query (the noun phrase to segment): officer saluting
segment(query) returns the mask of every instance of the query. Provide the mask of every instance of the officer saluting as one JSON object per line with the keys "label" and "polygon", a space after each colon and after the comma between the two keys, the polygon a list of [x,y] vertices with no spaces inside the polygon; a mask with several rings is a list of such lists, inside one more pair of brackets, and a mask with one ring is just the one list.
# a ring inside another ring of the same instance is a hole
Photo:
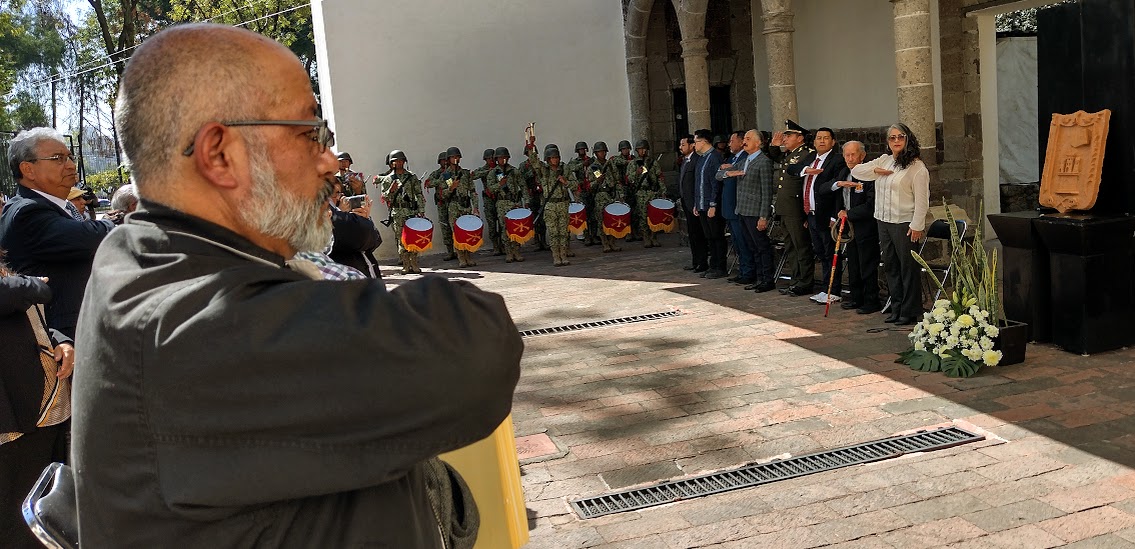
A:
{"label": "officer saluting", "polygon": [[815,151],[807,145],[806,130],[794,121],[786,120],[784,132],[775,132],[770,143],[769,159],[781,165],[776,175],[775,213],[784,225],[787,233],[785,244],[786,264],[792,271],[790,286],[780,292],[791,296],[810,295],[814,281],[814,258],[803,206],[803,170],[808,167],[804,162]]}

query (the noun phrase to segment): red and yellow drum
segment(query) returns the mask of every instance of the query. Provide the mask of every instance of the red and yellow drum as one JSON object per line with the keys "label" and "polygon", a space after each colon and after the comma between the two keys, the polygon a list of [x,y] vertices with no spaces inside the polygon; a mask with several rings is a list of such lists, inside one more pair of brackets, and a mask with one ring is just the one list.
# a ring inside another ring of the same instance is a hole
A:
{"label": "red and yellow drum", "polygon": [[524,244],[530,240],[535,236],[534,225],[534,214],[530,209],[524,208],[515,208],[505,213],[505,227],[507,236],[510,240],[519,244]]}
{"label": "red and yellow drum", "polygon": [[479,250],[483,244],[483,222],[480,217],[472,215],[464,215],[457,218],[453,226],[454,246],[456,249],[471,252],[475,252]]}
{"label": "red and yellow drum", "polygon": [[403,246],[407,251],[414,252],[423,252],[428,250],[432,247],[433,225],[431,221],[425,218],[415,217],[406,220],[400,237]]}
{"label": "red and yellow drum", "polygon": [[605,234],[615,238],[622,238],[628,235],[631,231],[631,210],[627,204],[620,202],[614,202],[605,207],[603,214],[603,230]]}
{"label": "red and yellow drum", "polygon": [[668,233],[673,231],[676,226],[675,211],[675,205],[672,201],[662,198],[650,200],[647,209],[647,222],[650,230],[656,232],[663,231]]}
{"label": "red and yellow drum", "polygon": [[570,203],[568,210],[569,217],[568,226],[569,232],[574,235],[582,234],[588,227],[585,205],[581,203]]}

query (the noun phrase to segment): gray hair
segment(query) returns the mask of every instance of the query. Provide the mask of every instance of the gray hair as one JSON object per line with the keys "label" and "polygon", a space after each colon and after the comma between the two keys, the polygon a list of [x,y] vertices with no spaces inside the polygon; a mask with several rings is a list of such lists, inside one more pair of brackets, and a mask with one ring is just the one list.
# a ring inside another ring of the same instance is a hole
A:
{"label": "gray hair", "polygon": [[66,145],[63,135],[55,129],[47,127],[37,127],[20,132],[9,143],[7,157],[8,165],[14,179],[18,181],[24,179],[19,165],[26,161],[34,161],[37,157],[37,149],[40,143],[46,141],[54,141]]}
{"label": "gray hair", "polygon": [[123,74],[116,103],[116,120],[120,143],[128,161],[140,195],[148,196],[162,192],[156,188],[162,186],[170,176],[169,166],[177,160],[204,124],[216,121],[263,118],[263,112],[275,104],[275,100],[259,82],[262,76],[271,70],[256,53],[256,42],[283,47],[266,38],[246,30],[215,24],[189,24],[172,27],[149,38],[133,54]]}
{"label": "gray hair", "polygon": [[134,184],[126,184],[116,190],[112,196],[110,206],[112,210],[129,211],[138,201],[138,196]]}
{"label": "gray hair", "polygon": [[865,155],[866,151],[865,147],[862,142],[856,140],[847,141],[843,146],[844,149],[851,145],[857,145],[859,152]]}

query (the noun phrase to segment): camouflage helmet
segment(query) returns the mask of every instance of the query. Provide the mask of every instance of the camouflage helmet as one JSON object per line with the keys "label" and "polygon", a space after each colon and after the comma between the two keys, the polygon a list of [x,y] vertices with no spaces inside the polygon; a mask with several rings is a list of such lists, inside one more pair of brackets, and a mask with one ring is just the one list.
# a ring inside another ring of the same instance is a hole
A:
{"label": "camouflage helmet", "polygon": [[575,144],[575,146],[574,151],[579,152],[582,148],[585,152],[588,148],[588,146],[586,142],[580,141]]}
{"label": "camouflage helmet", "polygon": [[460,157],[462,156],[461,152],[459,148],[454,146],[455,147],[449,147],[446,152],[447,157]]}
{"label": "camouflage helmet", "polygon": [[502,146],[498,147],[494,150],[494,156],[497,158],[510,158],[509,151],[507,147]]}
{"label": "camouflage helmet", "polygon": [[544,160],[547,161],[552,157],[561,158],[559,148],[553,145],[545,148],[544,155]]}
{"label": "camouflage helmet", "polygon": [[443,151],[438,154],[437,160],[439,164],[447,161],[448,159],[447,151]]}
{"label": "camouflage helmet", "polygon": [[337,155],[337,159],[341,161],[344,160],[348,161],[349,163],[353,163],[353,160],[348,152],[342,152]]}
{"label": "camouflage helmet", "polygon": [[627,140],[621,140],[618,145],[618,149],[620,152],[625,149],[631,149],[631,143]]}
{"label": "camouflage helmet", "polygon": [[545,145],[544,150],[545,152],[549,150],[550,149],[557,149],[558,151],[558,145],[557,145],[553,143],[550,143]]}
{"label": "camouflage helmet", "polygon": [[598,141],[593,144],[592,151],[594,153],[602,151],[603,152],[608,152],[609,150],[607,144],[603,141]]}
{"label": "camouflage helmet", "polygon": [[490,148],[488,148],[483,151],[483,160],[487,160],[494,157],[494,149]]}
{"label": "camouflage helmet", "polygon": [[409,162],[404,152],[396,149],[391,151],[387,156],[387,165],[391,165],[394,160],[399,159],[405,162]]}
{"label": "camouflage helmet", "polygon": [[720,143],[728,143],[728,139],[724,136],[720,135],[715,135],[712,141],[712,145],[715,146]]}
{"label": "camouflage helmet", "polygon": [[637,149],[645,149],[649,150],[649,141],[646,139],[641,139],[636,142],[635,147]]}

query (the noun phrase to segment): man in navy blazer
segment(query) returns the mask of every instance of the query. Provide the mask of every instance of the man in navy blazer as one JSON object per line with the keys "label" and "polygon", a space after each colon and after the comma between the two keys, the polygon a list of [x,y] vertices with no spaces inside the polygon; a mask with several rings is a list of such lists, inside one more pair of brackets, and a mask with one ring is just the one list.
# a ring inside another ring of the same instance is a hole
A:
{"label": "man in navy blazer", "polygon": [[730,230],[733,248],[736,250],[739,263],[739,274],[726,280],[743,285],[756,283],[756,266],[753,252],[754,244],[748,240],[747,234],[737,213],[739,176],[728,176],[730,171],[745,164],[748,154],[743,148],[744,131],[735,131],[730,136],[728,144],[731,153],[727,163],[723,163],[715,178],[722,181],[722,215]]}
{"label": "man in navy blazer", "polygon": [[73,339],[80,307],[96,249],[115,224],[113,220],[77,221],[72,217],[66,197],[77,181],[76,163],[61,135],[51,128],[34,128],[20,133],[9,143],[8,166],[18,185],[16,195],[4,205],[0,220],[0,249],[6,250],[6,261],[13,270],[21,274],[47,278],[54,299],[45,306],[47,324]]}
{"label": "man in navy blazer", "polygon": [[705,128],[695,132],[694,144],[698,159],[695,169],[695,203],[694,214],[700,222],[708,244],[709,270],[702,274],[703,278],[711,279],[726,277],[726,244],[724,236],[725,221],[722,215],[722,182],[715,178],[722,162],[722,157],[712,144],[713,134]]}
{"label": "man in navy blazer", "polygon": [[[832,279],[832,258],[835,252],[835,242],[831,235],[831,222],[837,212],[835,188],[836,177],[846,166],[840,150],[835,147],[836,143],[833,129],[822,127],[815,131],[813,144],[816,150],[804,161],[809,166],[801,173],[804,177],[803,201],[807,215],[807,222],[814,253],[819,259],[823,274],[822,282],[825,289],[831,280],[832,301],[839,302],[842,290],[842,270],[840,264],[836,263],[836,271]],[[810,298],[819,303],[826,303],[828,298],[825,290]]]}

